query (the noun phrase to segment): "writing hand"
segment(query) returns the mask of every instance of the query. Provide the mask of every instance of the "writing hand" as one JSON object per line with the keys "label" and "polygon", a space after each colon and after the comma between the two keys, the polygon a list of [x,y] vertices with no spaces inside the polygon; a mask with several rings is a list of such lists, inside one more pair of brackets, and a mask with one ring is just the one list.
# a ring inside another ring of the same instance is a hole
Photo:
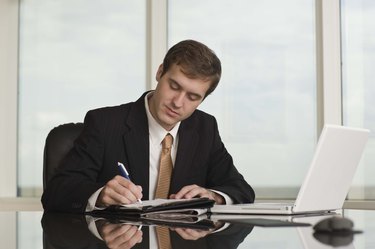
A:
{"label": "writing hand", "polygon": [[97,200],[96,205],[99,206],[104,206],[125,204],[129,204],[137,202],[137,200],[142,198],[142,189],[140,185],[136,185],[127,179],[123,177],[118,175],[106,183],[106,184],[100,193]]}
{"label": "writing hand", "polygon": [[109,249],[127,249],[131,248],[136,244],[142,242],[142,238],[143,234],[141,230],[138,230],[138,226],[123,224],[113,224],[108,222],[104,222],[99,224],[98,229],[99,233]]}
{"label": "writing hand", "polygon": [[205,188],[201,187],[197,185],[189,185],[184,187],[179,191],[179,192],[170,196],[171,199],[190,199],[194,197],[205,197],[215,201],[217,205],[218,204],[225,204],[225,202],[224,198],[220,195],[216,193]]}

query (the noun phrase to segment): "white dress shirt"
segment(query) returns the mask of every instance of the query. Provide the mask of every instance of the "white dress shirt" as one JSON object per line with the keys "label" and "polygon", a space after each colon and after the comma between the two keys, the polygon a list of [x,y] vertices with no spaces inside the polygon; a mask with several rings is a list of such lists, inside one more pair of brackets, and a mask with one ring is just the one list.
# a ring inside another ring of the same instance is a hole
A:
{"label": "white dress shirt", "polygon": [[172,130],[168,131],[161,126],[157,122],[152,115],[149,109],[148,99],[152,96],[153,92],[151,92],[145,96],[145,107],[148,120],[149,136],[149,151],[150,155],[149,162],[150,167],[149,174],[149,198],[150,200],[154,199],[156,189],[157,185],[159,168],[159,163],[161,155],[162,147],[162,142],[165,137],[168,133],[172,135],[173,139],[173,142],[171,150],[171,154],[173,166],[174,167],[177,152],[179,136],[178,135],[178,130],[181,122],[177,123]]}

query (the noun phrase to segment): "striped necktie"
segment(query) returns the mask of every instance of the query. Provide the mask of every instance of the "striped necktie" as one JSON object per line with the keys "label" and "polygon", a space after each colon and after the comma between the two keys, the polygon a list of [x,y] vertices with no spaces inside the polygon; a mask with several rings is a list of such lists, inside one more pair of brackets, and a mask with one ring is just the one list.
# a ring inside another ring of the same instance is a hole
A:
{"label": "striped necktie", "polygon": [[[162,149],[160,159],[159,171],[158,182],[155,195],[155,198],[164,198],[164,199],[168,198],[169,191],[173,166],[171,155],[171,148],[173,141],[172,135],[168,133],[165,137],[162,142]],[[171,249],[171,244],[170,239],[169,228],[165,227],[157,226],[156,231],[158,242],[159,249]]]}
{"label": "striped necktie", "polygon": [[158,181],[156,190],[155,194],[155,198],[162,198],[167,199],[168,197],[171,179],[172,169],[173,171],[173,165],[171,155],[171,149],[173,141],[173,139],[172,135],[168,133],[165,137],[162,142],[162,149],[160,158],[159,171]]}

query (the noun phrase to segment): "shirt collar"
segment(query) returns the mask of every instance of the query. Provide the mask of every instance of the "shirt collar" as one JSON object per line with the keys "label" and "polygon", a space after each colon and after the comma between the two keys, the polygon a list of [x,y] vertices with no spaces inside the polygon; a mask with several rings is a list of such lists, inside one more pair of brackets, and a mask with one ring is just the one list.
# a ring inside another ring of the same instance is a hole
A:
{"label": "shirt collar", "polygon": [[154,92],[155,91],[153,91],[145,95],[145,106],[148,122],[149,134],[151,143],[157,144],[161,144],[164,138],[168,133],[172,135],[173,139],[173,143],[172,147],[174,147],[176,143],[175,143],[179,127],[181,122],[178,122],[171,131],[168,131],[163,128],[154,118],[151,113],[149,109],[148,99],[151,97]]}

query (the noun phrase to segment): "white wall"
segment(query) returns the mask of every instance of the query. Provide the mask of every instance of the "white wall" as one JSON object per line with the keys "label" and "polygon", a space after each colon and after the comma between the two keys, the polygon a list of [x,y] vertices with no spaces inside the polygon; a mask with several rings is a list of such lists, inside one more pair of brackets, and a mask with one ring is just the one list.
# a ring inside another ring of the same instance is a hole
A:
{"label": "white wall", "polygon": [[0,197],[7,196],[7,197],[16,196],[16,181],[17,139],[17,71],[18,57],[17,53],[18,47],[18,9],[19,3],[15,0],[0,0]]}

